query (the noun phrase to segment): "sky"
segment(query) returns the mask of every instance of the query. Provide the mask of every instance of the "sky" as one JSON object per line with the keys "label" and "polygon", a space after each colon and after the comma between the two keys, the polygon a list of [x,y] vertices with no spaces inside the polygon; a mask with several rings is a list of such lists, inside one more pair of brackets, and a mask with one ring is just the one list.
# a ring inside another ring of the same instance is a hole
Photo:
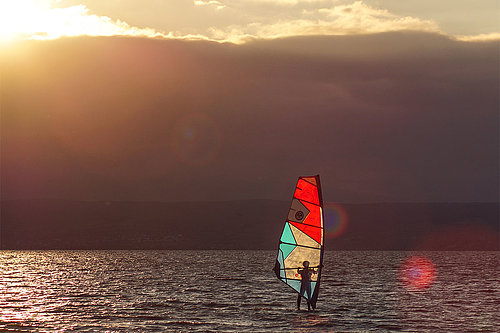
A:
{"label": "sky", "polygon": [[325,201],[355,202],[499,202],[499,34],[497,1],[439,1],[439,5],[429,1],[221,1],[61,1],[0,1],[1,195],[3,199],[47,198],[89,200],[142,200],[170,201],[264,199],[288,200],[298,176],[321,174]]}
{"label": "sky", "polygon": [[461,39],[490,39],[499,37],[499,2],[495,0],[478,0],[473,2],[466,0],[442,0],[438,1],[424,0],[366,0],[362,1],[344,0],[187,0],[105,0],[1,0],[0,5],[0,24],[3,40],[16,35],[30,38],[57,38],[61,36],[90,35],[125,35],[158,36],[185,38],[200,38],[221,41],[242,42],[250,38],[269,38],[298,35],[333,35],[380,32],[399,30],[413,30],[438,32]]}

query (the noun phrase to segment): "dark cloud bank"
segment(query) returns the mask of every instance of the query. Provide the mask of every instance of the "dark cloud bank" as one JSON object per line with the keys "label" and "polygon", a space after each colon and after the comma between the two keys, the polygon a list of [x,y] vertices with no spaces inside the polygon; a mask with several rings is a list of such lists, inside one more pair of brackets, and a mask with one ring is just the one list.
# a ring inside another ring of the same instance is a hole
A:
{"label": "dark cloud bank", "polygon": [[[499,41],[475,43],[454,41],[440,35],[405,32],[362,36],[324,37],[299,37],[237,45],[200,42],[122,38],[79,38],[26,43],[2,56],[1,126],[1,167],[2,225],[15,220],[12,209],[25,210],[34,205],[32,199],[104,201],[209,201],[259,199],[288,200],[298,175],[321,174],[325,201],[350,203],[383,202],[421,202],[490,203],[488,207],[497,207],[499,196]],[[498,232],[498,208],[465,216],[469,224],[484,221]],[[239,207],[244,210],[267,211],[253,201]],[[286,216],[278,204],[271,215]],[[212,215],[206,220],[217,221]]]}

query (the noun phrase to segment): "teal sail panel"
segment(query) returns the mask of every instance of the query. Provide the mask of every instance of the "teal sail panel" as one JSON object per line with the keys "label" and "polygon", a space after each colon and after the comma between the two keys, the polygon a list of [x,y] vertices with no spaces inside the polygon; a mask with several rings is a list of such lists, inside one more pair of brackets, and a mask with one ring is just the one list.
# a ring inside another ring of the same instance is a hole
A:
{"label": "teal sail panel", "polygon": [[280,250],[282,251],[282,255],[285,260],[289,255],[296,247],[295,245],[285,244],[286,243],[281,243],[280,246]]}
{"label": "teal sail panel", "polygon": [[296,242],[291,230],[290,224],[288,222],[286,223],[285,224],[284,229],[282,234],[280,240],[282,243],[286,243],[296,245]]}

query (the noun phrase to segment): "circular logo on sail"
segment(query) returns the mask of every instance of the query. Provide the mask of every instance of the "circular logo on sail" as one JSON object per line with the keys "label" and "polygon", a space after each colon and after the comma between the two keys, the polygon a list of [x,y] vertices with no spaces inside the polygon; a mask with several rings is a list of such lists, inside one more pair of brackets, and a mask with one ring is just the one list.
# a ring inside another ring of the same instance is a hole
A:
{"label": "circular logo on sail", "polygon": [[304,218],[304,213],[301,211],[297,211],[295,214],[295,218],[300,221],[301,220]]}

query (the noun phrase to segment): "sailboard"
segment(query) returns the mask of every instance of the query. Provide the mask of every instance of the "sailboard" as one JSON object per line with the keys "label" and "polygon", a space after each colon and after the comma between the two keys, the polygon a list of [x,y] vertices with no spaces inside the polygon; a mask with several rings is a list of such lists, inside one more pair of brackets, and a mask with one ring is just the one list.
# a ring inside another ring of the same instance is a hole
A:
{"label": "sailboard", "polygon": [[[274,269],[277,278],[307,299],[314,309],[316,305],[319,292],[321,275],[323,264],[324,242],[324,226],[323,205],[319,175],[306,177],[299,177],[296,186],[291,203],[290,209],[279,241],[279,247]],[[312,274],[310,281],[310,289],[308,293],[301,286],[301,276],[298,272],[298,268],[303,268],[304,261],[309,261],[309,267],[315,270],[317,274]]]}

